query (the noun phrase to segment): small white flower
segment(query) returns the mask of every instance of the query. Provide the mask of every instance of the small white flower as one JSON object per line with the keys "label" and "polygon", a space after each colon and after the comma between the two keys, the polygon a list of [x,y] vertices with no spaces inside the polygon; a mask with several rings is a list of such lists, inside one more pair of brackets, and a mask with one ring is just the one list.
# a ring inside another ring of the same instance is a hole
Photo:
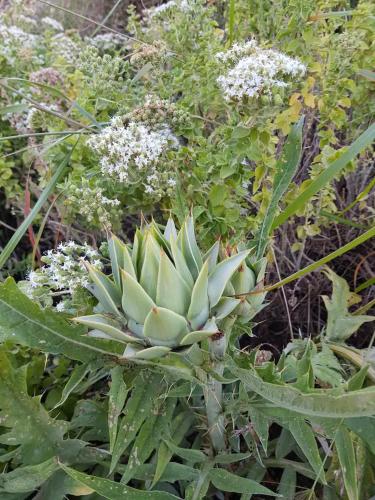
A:
{"label": "small white flower", "polygon": [[51,28],[56,31],[64,31],[64,28],[62,24],[58,21],[57,20],[50,17],[45,17],[41,19],[42,24],[43,24],[49,28]]}
{"label": "small white flower", "polygon": [[240,100],[245,97],[256,98],[263,94],[271,94],[273,88],[283,87],[287,86],[286,79],[300,77],[304,75],[306,68],[300,61],[289,57],[275,50],[269,49],[263,49],[258,46],[254,39],[241,45],[236,44],[227,52],[218,53],[216,57],[219,62],[230,66],[226,74],[219,77],[217,81],[222,90],[226,100]]}
{"label": "small white flower", "polygon": [[160,128],[160,130],[153,130],[145,124],[132,122],[125,126],[120,117],[113,118],[110,126],[103,129],[100,134],[92,136],[88,141],[88,145],[100,155],[100,164],[103,175],[109,175],[116,178],[125,183],[129,180],[129,175],[134,173],[134,166],[139,171],[147,174],[147,170],[155,166],[160,160],[161,155],[170,147],[173,140],[173,135],[167,127]]}

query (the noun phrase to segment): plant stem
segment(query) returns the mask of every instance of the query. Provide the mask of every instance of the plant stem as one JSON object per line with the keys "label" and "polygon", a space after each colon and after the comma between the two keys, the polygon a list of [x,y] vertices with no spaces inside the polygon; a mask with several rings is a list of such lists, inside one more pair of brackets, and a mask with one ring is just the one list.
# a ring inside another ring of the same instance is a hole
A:
{"label": "plant stem", "polygon": [[[208,430],[213,448],[215,452],[219,452],[225,450],[226,446],[225,427],[225,421],[223,411],[223,384],[212,375],[208,375],[206,385],[204,389],[204,395],[208,425]],[[212,363],[211,367],[213,372],[217,373],[221,377],[224,371],[224,358],[228,342],[228,338],[235,318],[227,318],[223,329],[223,333],[218,339],[210,340],[209,349]]]}

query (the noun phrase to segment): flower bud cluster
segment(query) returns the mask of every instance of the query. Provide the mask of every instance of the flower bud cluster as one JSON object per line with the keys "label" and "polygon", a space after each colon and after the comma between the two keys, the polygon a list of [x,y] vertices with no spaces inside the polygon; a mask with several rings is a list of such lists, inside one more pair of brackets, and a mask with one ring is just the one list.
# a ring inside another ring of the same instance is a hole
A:
{"label": "flower bud cluster", "polygon": [[147,96],[144,104],[141,106],[134,109],[123,117],[124,124],[132,122],[146,124],[152,128],[168,123],[172,128],[180,126],[187,122],[189,115],[183,110],[178,108],[175,103],[171,103],[169,100],[155,99],[151,96]]}
{"label": "flower bud cluster", "polygon": [[80,52],[80,49],[77,43],[63,33],[59,33],[52,37],[51,44],[51,51],[54,55],[55,58],[61,58],[65,60],[69,64],[75,64],[77,59]]}
{"label": "flower bud cluster", "polygon": [[290,79],[301,77],[306,73],[306,66],[299,61],[277,51],[272,49],[262,49],[254,39],[244,44],[235,44],[229,51],[218,53],[216,56],[218,62],[229,68],[225,75],[220,76],[217,80],[226,100],[232,100],[239,101],[245,98],[258,98],[264,95],[271,96],[274,89],[286,87]]}
{"label": "flower bud cluster", "polygon": [[125,70],[126,64],[121,57],[105,54],[101,56],[97,47],[92,46],[88,47],[81,53],[76,66],[89,78],[90,86],[95,92],[109,95],[120,88],[123,84],[123,77]]}
{"label": "flower bud cluster", "polygon": [[169,149],[179,143],[168,127],[160,127],[156,130],[152,129],[148,124],[132,122],[125,126],[122,117],[118,116],[111,120],[111,125],[102,130],[100,134],[94,135],[88,140],[88,144],[100,157],[100,164],[103,175],[108,175],[119,180],[123,183],[139,184],[140,182],[152,186],[153,182],[158,175],[157,166],[162,156]]}
{"label": "flower bud cluster", "polygon": [[161,62],[169,56],[169,53],[167,45],[164,41],[160,40],[155,40],[152,44],[142,45],[139,47],[135,48],[135,51],[131,57],[130,62],[135,65],[142,66],[147,63],[153,63],[155,64]]}
{"label": "flower bud cluster", "polygon": [[64,290],[71,293],[78,288],[84,288],[89,284],[88,275],[84,262],[88,262],[98,269],[103,268],[99,253],[88,244],[80,245],[72,241],[65,243],[61,243],[56,251],[50,250],[41,259],[46,265],[35,271],[30,272],[27,279],[31,288],[37,288],[43,286],[47,286],[52,290]]}
{"label": "flower bud cluster", "polygon": [[14,25],[8,26],[0,16],[0,55],[10,64],[15,64],[19,62],[19,59],[31,59],[31,62],[42,64],[43,62],[40,57],[36,54],[36,50],[40,44],[40,38],[38,35],[26,32],[19,27]]}
{"label": "flower bud cluster", "polygon": [[104,190],[98,186],[90,187],[88,180],[83,180],[81,185],[71,184],[68,189],[65,203],[68,207],[72,208],[74,213],[78,214],[86,219],[88,223],[92,223],[107,227],[111,227],[111,221],[118,217],[119,219],[121,212],[119,199],[110,199],[104,195]]}
{"label": "flower bud cluster", "polygon": [[29,77],[29,80],[36,83],[54,86],[58,85],[63,84],[63,78],[60,72],[55,69],[51,67],[45,67],[31,73]]}
{"label": "flower bud cluster", "polygon": [[[55,121],[55,117],[52,117],[48,112],[35,108],[31,108],[28,112],[26,120],[26,128],[29,130],[35,131],[39,130],[44,131],[48,130],[49,126],[51,125],[51,121]],[[44,109],[57,112],[61,111],[59,106],[55,103],[51,104],[47,103],[40,103]]]}

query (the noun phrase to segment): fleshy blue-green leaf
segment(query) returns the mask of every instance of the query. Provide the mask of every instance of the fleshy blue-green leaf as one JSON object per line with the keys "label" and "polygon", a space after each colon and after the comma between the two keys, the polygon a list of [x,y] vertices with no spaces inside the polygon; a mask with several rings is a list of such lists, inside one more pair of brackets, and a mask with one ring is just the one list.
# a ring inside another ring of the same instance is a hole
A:
{"label": "fleshy blue-green leaf", "polygon": [[180,315],[186,315],[189,306],[190,296],[190,292],[188,287],[183,280],[165,252],[162,251],[160,261],[156,297],[156,302],[158,306],[164,307],[169,309]]}
{"label": "fleshy blue-green leaf", "polygon": [[144,322],[144,335],[151,343],[157,346],[163,346],[170,347],[178,345],[179,341],[188,333],[188,326],[185,318],[168,309],[160,307],[153,307]]}
{"label": "fleshy blue-green leaf", "polygon": [[142,287],[131,275],[124,271],[121,272],[122,278],[122,285],[123,291],[122,304],[122,308],[126,315],[138,323],[143,324],[152,307],[155,307],[155,304],[151,298]]}
{"label": "fleshy blue-green leaf", "polygon": [[249,254],[251,250],[245,250],[228,258],[221,262],[214,268],[213,272],[209,275],[208,284],[208,293],[211,307],[214,307],[219,301],[223,294],[225,288],[227,284],[236,270]]}
{"label": "fleshy blue-green leaf", "polygon": [[200,328],[207,320],[209,316],[208,282],[208,260],[202,267],[193,288],[191,295],[191,300],[187,317],[194,329]]}

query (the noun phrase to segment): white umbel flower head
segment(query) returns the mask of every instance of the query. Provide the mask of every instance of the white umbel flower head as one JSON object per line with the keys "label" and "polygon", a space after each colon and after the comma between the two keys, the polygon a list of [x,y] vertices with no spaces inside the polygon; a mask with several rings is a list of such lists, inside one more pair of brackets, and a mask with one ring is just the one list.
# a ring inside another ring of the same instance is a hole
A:
{"label": "white umbel flower head", "polygon": [[106,127],[100,134],[92,136],[88,141],[88,145],[100,155],[100,164],[102,173],[118,179],[123,183],[130,182],[135,182],[148,174],[154,174],[156,164],[160,159],[163,153],[167,151],[171,145],[176,145],[176,139],[168,127],[161,127],[157,130],[153,130],[147,124],[131,122],[125,126],[121,117],[115,117],[112,121],[110,126]]}
{"label": "white umbel flower head", "polygon": [[262,95],[271,95],[274,88],[286,87],[291,79],[300,77],[304,75],[306,71],[306,67],[301,62],[273,49],[264,49],[260,48],[255,40],[251,40],[243,44],[234,44],[230,51],[218,53],[216,57],[218,61],[228,68],[226,74],[219,77],[217,81],[223,92],[225,99],[239,101],[245,98],[258,98]]}

